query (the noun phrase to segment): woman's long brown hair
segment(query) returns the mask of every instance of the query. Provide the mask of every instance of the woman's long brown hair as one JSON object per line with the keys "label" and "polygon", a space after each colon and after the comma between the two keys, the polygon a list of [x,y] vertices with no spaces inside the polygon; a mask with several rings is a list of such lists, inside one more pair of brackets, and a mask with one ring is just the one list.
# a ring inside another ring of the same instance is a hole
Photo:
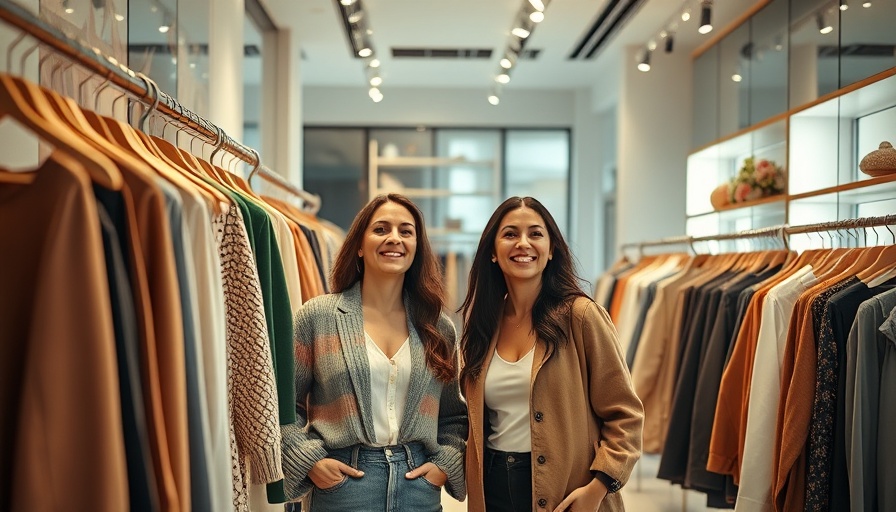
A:
{"label": "woman's long brown hair", "polygon": [[347,290],[363,279],[364,267],[363,259],[358,257],[364,235],[377,208],[390,201],[406,208],[414,218],[417,237],[417,248],[415,257],[404,278],[403,288],[408,297],[409,314],[424,346],[426,363],[436,378],[445,383],[453,381],[457,376],[456,355],[454,341],[447,338],[436,328],[445,302],[445,291],[439,262],[432,249],[426,233],[423,216],[418,207],[405,196],[395,193],[378,196],[369,202],[356,216],[336,257],[331,274],[331,289],[337,293]]}

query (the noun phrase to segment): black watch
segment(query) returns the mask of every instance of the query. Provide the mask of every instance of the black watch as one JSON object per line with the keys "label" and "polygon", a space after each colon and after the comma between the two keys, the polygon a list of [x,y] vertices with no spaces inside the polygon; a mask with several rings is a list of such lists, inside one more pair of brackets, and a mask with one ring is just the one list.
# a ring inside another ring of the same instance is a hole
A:
{"label": "black watch", "polygon": [[607,489],[610,494],[618,492],[622,487],[622,483],[603,472],[598,470],[592,472],[595,479],[599,480],[605,485]]}

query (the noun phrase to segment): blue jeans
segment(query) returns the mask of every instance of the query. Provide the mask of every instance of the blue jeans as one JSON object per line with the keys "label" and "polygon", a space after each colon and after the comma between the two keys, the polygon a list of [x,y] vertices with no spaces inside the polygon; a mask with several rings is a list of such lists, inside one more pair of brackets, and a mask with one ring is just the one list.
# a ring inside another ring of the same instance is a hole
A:
{"label": "blue jeans", "polygon": [[405,474],[426,462],[427,458],[422,444],[412,444],[383,447],[356,446],[329,451],[328,457],[333,458],[364,472],[364,476],[359,478],[345,477],[343,481],[327,489],[313,488],[310,509],[314,512],[441,512],[441,488],[431,483],[422,476],[412,480],[405,479]]}
{"label": "blue jeans", "polygon": [[484,459],[484,488],[486,512],[532,512],[532,480],[531,453],[505,452],[485,448]]}

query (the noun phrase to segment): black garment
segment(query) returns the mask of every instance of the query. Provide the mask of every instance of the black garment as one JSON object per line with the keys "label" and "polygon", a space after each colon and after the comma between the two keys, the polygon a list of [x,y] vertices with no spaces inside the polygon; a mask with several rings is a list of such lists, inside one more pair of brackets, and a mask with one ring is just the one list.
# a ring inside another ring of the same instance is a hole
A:
{"label": "black garment", "polygon": [[485,472],[484,479],[485,507],[487,512],[532,512],[532,480],[531,453],[504,452],[485,448],[484,468]]}
{"label": "black garment", "polygon": [[140,358],[140,344],[131,282],[129,253],[125,207],[121,193],[94,186],[103,240],[103,245],[111,303],[119,381],[122,422],[129,492],[129,510],[149,512],[159,510],[159,500],[149,444],[143,397]]}
{"label": "black garment", "polygon": [[640,300],[639,311],[628,349],[626,355],[626,362],[629,369],[632,368],[648,311],[653,303],[656,296],[657,288],[657,282],[651,282],[648,286]]}
{"label": "black garment", "polygon": [[685,477],[688,457],[693,403],[699,366],[704,350],[703,340],[707,338],[717,311],[722,294],[720,288],[723,284],[734,278],[736,274],[725,272],[699,287],[694,287],[691,303],[693,307],[688,315],[688,328],[680,343],[684,349],[677,377],[666,439],[658,471],[657,477],[685,486]]}
{"label": "black garment", "polygon": [[725,285],[721,289],[722,294],[719,306],[708,337],[705,341],[705,353],[700,363],[693,408],[689,450],[685,480],[691,488],[705,492],[724,492],[726,476],[707,471],[706,467],[720,384],[725,365],[725,357],[737,334],[736,324],[739,305],[738,297],[745,289],[765,280],[781,270],[781,266],[777,266],[759,274],[744,274],[742,278]]}
{"label": "black garment", "polygon": [[870,290],[862,281],[854,282],[831,296],[824,307],[821,331],[818,335],[817,358],[817,384],[810,432],[807,477],[806,510],[841,510],[848,511],[850,507],[844,431],[845,410],[846,345],[849,332],[861,303],[893,288],[896,280],[891,280]]}
{"label": "black garment", "polygon": [[[820,510],[816,508],[829,500],[830,476],[829,465],[826,466],[819,461],[831,459],[832,442],[825,442],[833,428],[833,417],[836,407],[836,378],[838,361],[833,346],[819,343],[821,332],[828,327],[828,317],[823,314],[828,301],[835,293],[848,287],[856,282],[857,278],[851,277],[838,282],[819,293],[812,301],[809,307],[809,311],[812,317],[814,342],[817,351],[821,347],[821,353],[816,355],[816,378],[813,409],[805,444],[803,448],[806,458],[805,469],[804,510]],[[814,469],[809,467],[809,459],[814,459]],[[823,375],[822,379],[818,380],[817,374]],[[823,433],[822,429],[827,429],[827,434]]]}
{"label": "black garment", "polygon": [[733,334],[728,347],[728,351],[725,358],[725,367],[727,367],[733,352],[737,336],[740,330],[742,324],[745,319],[747,310],[756,291],[752,286],[742,291],[738,296],[737,309],[737,313],[735,319]]}
{"label": "black garment", "polygon": [[318,239],[314,231],[306,226],[299,224],[299,226],[305,235],[311,247],[319,275],[321,277],[325,293],[329,293],[328,282],[322,257],[322,254]]}

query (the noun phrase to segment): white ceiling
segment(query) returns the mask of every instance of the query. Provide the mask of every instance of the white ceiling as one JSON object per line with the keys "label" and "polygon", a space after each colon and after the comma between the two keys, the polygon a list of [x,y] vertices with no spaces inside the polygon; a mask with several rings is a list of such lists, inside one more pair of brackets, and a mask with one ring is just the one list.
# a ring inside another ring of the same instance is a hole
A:
{"label": "white ceiling", "polygon": [[[371,30],[374,48],[382,64],[383,90],[392,87],[432,87],[487,88],[491,86],[516,13],[525,0],[362,0]],[[513,71],[507,88],[550,89],[572,89],[589,88],[592,84],[609,82],[600,79],[602,74],[617,72],[620,57],[626,45],[644,45],[687,6],[695,13],[687,23],[682,23],[675,41],[675,52],[689,52],[712,35],[698,35],[697,29],[698,0],[648,0],[624,28],[595,59],[568,61],[568,57],[608,0],[552,0],[545,12],[545,20],[537,26],[525,48],[542,50],[538,59],[521,61]],[[301,71],[303,84],[313,86],[366,86],[362,60],[354,58],[346,38],[335,0],[263,0],[268,12],[280,28],[290,28],[299,38],[305,58]],[[457,60],[453,59],[391,59],[391,47],[439,48],[492,48],[492,59]],[[737,1],[719,1],[714,9],[713,20],[716,27],[724,26],[753,2]]]}

